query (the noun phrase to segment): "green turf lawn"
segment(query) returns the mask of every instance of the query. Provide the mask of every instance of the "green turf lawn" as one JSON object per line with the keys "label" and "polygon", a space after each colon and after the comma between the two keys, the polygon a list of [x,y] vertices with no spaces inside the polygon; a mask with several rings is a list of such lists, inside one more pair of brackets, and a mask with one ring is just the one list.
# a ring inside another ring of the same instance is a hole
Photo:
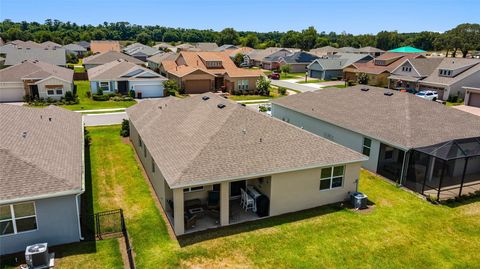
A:
{"label": "green turf lawn", "polygon": [[79,98],[79,104],[73,105],[64,105],[61,107],[71,110],[89,110],[96,109],[117,108],[126,108],[136,104],[136,101],[95,101],[92,99],[87,97],[86,92],[90,90],[90,86],[89,81],[75,81],[75,85],[77,85],[77,94]]}
{"label": "green turf lawn", "polygon": [[480,201],[456,207],[435,206],[364,171],[361,173],[360,190],[365,192],[376,205],[369,213],[359,213],[334,205],[267,219],[247,224],[233,226],[206,233],[179,239],[182,247],[168,236],[166,225],[155,206],[135,159],[133,148],[120,140],[118,126],[90,128],[92,139],[91,152],[95,207],[96,211],[120,208],[124,208],[128,229],[136,256],[137,268],[172,268],[183,267],[216,268],[244,266],[248,268],[350,268],[355,267],[374,268],[473,268],[480,263],[478,252],[480,245]]}

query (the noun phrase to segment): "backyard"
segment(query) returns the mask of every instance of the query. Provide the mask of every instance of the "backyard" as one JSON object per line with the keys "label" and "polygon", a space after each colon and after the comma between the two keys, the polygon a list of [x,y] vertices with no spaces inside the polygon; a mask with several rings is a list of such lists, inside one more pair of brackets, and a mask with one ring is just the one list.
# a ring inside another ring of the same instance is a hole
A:
{"label": "backyard", "polygon": [[[473,268],[480,264],[478,252],[480,246],[480,198],[461,205],[441,206],[432,204],[407,191],[398,188],[368,172],[362,171],[360,178],[360,190],[366,193],[375,206],[366,212],[357,212],[337,204],[233,226],[188,236],[173,240],[150,192],[149,187],[135,158],[135,152],[128,142],[119,136],[120,126],[89,128],[92,139],[90,154],[93,192],[93,207],[95,211],[124,208],[126,223],[135,255],[135,261],[138,268],[330,268]],[[66,268],[84,261],[83,268],[119,268],[121,260],[118,242],[114,239],[96,242],[96,253],[81,251],[93,243],[84,243],[67,246],[63,252],[72,253],[62,258],[57,268]]]}

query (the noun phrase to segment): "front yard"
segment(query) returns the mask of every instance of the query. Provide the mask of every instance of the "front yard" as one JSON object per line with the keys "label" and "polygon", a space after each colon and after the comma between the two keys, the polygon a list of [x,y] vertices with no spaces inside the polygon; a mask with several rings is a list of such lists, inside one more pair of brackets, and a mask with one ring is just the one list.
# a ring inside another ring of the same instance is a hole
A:
{"label": "front yard", "polygon": [[[90,154],[94,205],[95,211],[123,208],[138,268],[355,268],[476,268],[480,262],[480,228],[480,198],[470,203],[453,207],[433,205],[406,191],[402,190],[363,170],[360,179],[360,190],[366,193],[375,205],[369,212],[355,212],[338,205],[332,205],[220,229],[182,238],[178,241],[171,239],[164,221],[152,197],[148,186],[136,161],[133,148],[119,136],[119,126],[89,128],[92,139]],[[65,268],[74,265],[78,268],[118,268],[121,260],[117,244],[110,240],[97,242],[97,253],[80,254],[65,257],[57,268]],[[85,247],[83,243],[74,245],[81,249]]]}

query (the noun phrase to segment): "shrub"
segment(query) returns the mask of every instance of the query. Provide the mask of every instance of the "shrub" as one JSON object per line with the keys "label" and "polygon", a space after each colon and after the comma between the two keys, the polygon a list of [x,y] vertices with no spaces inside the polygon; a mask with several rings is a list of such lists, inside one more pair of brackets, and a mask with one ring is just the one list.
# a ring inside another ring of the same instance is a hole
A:
{"label": "shrub", "polygon": [[92,97],[93,100],[98,101],[108,101],[109,99],[109,97],[105,95],[94,94]]}
{"label": "shrub", "polygon": [[123,119],[120,134],[123,137],[128,137],[129,135],[129,121],[125,119]]}
{"label": "shrub", "polygon": [[368,79],[369,81],[368,75],[365,73],[360,73],[357,78],[357,82],[364,85],[368,84]]}
{"label": "shrub", "polygon": [[176,91],[172,90],[170,90],[169,92],[168,90],[168,95],[171,96],[176,96]]}
{"label": "shrub", "polygon": [[86,91],[86,96],[89,98],[91,98],[92,94],[91,91]]}
{"label": "shrub", "polygon": [[46,101],[46,102],[50,104],[55,102],[55,100],[50,97],[48,97]]}
{"label": "shrub", "polygon": [[134,98],[135,98],[136,94],[135,96],[135,91],[133,90],[129,90],[129,94],[128,92],[129,97]]}
{"label": "shrub", "polygon": [[278,89],[278,93],[281,95],[286,95],[287,93],[287,89],[283,87],[279,87]]}
{"label": "shrub", "polygon": [[179,94],[183,95],[186,94],[186,90],[183,88],[181,88],[178,90]]}
{"label": "shrub", "polygon": [[349,85],[347,86],[354,86],[357,84],[352,80],[348,80],[347,84]]}
{"label": "shrub", "polygon": [[105,95],[109,97],[110,98],[114,98],[112,97],[118,96],[114,93],[109,93]]}
{"label": "shrub", "polygon": [[258,81],[257,79],[256,85],[258,94],[264,96],[269,96],[270,92],[270,80],[266,79],[263,75]]}
{"label": "shrub", "polygon": [[71,91],[67,91],[65,94],[65,100],[68,101],[74,101],[75,98],[72,92]]}
{"label": "shrub", "polygon": [[262,112],[267,112],[268,110],[268,108],[267,107],[262,105],[263,106],[259,106],[259,111]]}
{"label": "shrub", "polygon": [[96,95],[103,95],[103,89],[99,88],[98,87]]}

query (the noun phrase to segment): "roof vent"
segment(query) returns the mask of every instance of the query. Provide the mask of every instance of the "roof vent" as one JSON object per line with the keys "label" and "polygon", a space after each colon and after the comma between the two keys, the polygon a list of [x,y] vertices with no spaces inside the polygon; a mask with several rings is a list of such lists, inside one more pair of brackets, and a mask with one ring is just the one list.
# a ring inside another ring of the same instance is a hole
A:
{"label": "roof vent", "polygon": [[210,99],[211,98],[207,96],[203,96],[202,99],[203,100],[205,101]]}
{"label": "roof vent", "polygon": [[363,92],[369,91],[369,88],[361,88],[361,91],[365,91]]}
{"label": "roof vent", "polygon": [[22,137],[25,138],[26,138],[27,134],[27,133],[25,130],[22,134]]}
{"label": "roof vent", "polygon": [[221,103],[216,106],[220,109],[223,109],[226,105]]}
{"label": "roof vent", "polygon": [[157,107],[161,110],[162,108],[161,104],[160,106]]}
{"label": "roof vent", "polygon": [[384,92],[384,95],[388,96],[392,96],[393,94],[393,92]]}
{"label": "roof vent", "polygon": [[49,122],[53,121],[52,120],[51,116],[50,118],[49,116]]}

